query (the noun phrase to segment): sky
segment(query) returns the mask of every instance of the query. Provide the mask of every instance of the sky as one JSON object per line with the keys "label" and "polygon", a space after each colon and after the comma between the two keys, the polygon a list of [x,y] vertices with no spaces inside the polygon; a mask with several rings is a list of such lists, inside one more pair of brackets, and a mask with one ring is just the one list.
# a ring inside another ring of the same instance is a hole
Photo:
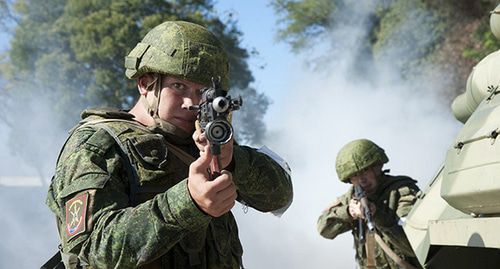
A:
{"label": "sky", "polygon": [[[268,95],[273,102],[266,115],[265,121],[268,129],[265,144],[287,160],[292,169],[292,179],[294,187],[294,201],[288,210],[280,217],[250,209],[246,214],[238,203],[233,210],[239,226],[240,236],[245,250],[243,261],[246,268],[272,269],[279,268],[355,268],[353,244],[350,233],[346,233],[333,240],[323,239],[316,231],[316,221],[323,209],[348,189],[348,185],[340,182],[337,178],[334,167],[336,153],[345,143],[358,138],[370,138],[385,149],[390,161],[386,167],[391,169],[391,174],[405,174],[419,180],[419,186],[423,188],[439,167],[459,127],[448,109],[439,104],[434,92],[426,90],[417,95],[408,91],[409,84],[426,83],[425,79],[420,81],[400,81],[391,75],[395,72],[389,65],[383,65],[376,71],[380,74],[373,80],[351,80],[349,74],[349,65],[353,58],[352,52],[356,50],[355,36],[363,31],[357,24],[325,35],[324,42],[342,39],[341,54],[336,55],[335,64],[325,65],[320,72],[313,72],[304,62],[304,56],[291,54],[289,45],[275,41],[277,28],[275,14],[265,0],[243,1],[220,0],[215,7],[220,14],[233,13],[243,34],[241,44],[249,50],[256,49],[260,55],[250,60],[249,64],[255,79],[252,86]],[[36,172],[6,150],[7,146],[0,141],[0,214],[0,227],[9,227],[0,236],[4,242],[0,246],[0,268],[8,264],[17,268],[34,268],[50,257],[58,245],[54,219],[43,205],[49,176],[39,179]],[[0,140],[6,142],[8,128],[0,125]],[[0,33],[0,48],[5,47],[8,38]],[[12,176],[22,176],[28,179],[12,182]],[[49,157],[55,160],[59,149],[55,148]],[[20,253],[31,253],[28,259]],[[10,263],[5,262],[6,257],[12,258]],[[431,89],[440,85],[426,85]],[[17,182],[28,182],[25,187]],[[49,118],[45,124],[50,124]]]}
{"label": "sky", "polygon": [[300,63],[291,52],[289,46],[282,42],[276,41],[276,33],[278,29],[276,22],[276,16],[273,10],[269,5],[267,0],[245,1],[219,0],[216,5],[216,10],[223,16],[231,12],[237,20],[239,28],[242,32],[241,45],[249,50],[256,49],[259,55],[250,59],[249,66],[255,78],[252,86],[269,96],[273,102],[265,116],[266,122],[273,122],[276,118],[276,112],[282,108],[283,104],[283,100],[287,93],[286,89],[292,86],[288,77],[293,68]]}

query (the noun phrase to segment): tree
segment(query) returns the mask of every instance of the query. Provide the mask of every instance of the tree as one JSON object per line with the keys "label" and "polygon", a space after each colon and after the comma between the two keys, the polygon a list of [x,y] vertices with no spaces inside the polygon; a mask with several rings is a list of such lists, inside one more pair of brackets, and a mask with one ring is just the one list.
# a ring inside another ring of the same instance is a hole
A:
{"label": "tree", "polygon": [[338,5],[343,3],[342,1],[336,0],[305,0],[301,1],[287,0],[275,0],[271,2],[271,4],[277,13],[283,15],[278,21],[279,24],[284,25],[284,27],[278,31],[278,39],[288,42],[291,46],[294,52],[298,52],[311,45],[311,41],[323,34],[328,28],[332,27],[332,22],[331,17],[335,11],[339,9]]}
{"label": "tree", "polygon": [[[439,90],[443,91],[445,100],[449,100],[461,90],[465,80],[475,62],[497,48],[499,43],[492,38],[485,15],[495,7],[496,1],[490,0],[475,1],[463,0],[446,0],[442,1],[422,0],[379,0],[375,1],[333,0],[271,0],[276,13],[280,16],[279,22],[281,26],[277,36],[279,40],[289,43],[294,53],[307,53],[313,67],[320,66],[326,62],[334,62],[337,55],[332,55],[339,43],[353,35],[353,31],[346,31],[345,35],[331,36],[336,30],[354,28],[364,30],[352,44],[360,47],[355,49],[347,48],[347,50],[355,50],[358,54],[353,57],[350,74],[370,74],[374,64],[388,62],[405,79],[417,77],[441,81],[443,73],[433,72],[441,67],[451,84],[446,85],[442,84]],[[310,57],[311,51],[318,48],[315,44],[324,44],[326,40],[331,40],[326,49],[322,46],[322,54],[315,58]],[[463,38],[473,34],[475,38]],[[459,58],[462,53],[466,57]]]}
{"label": "tree", "polygon": [[[152,0],[97,1],[55,0],[40,1],[28,0],[17,0],[12,3],[5,0],[0,3],[0,14],[11,14],[15,22],[11,46],[2,69],[3,91],[16,100],[8,109],[9,115],[20,116],[14,112],[20,108],[23,112],[23,116],[36,117],[37,113],[30,105],[45,100],[53,112],[50,125],[66,130],[78,121],[80,110],[89,107],[115,107],[128,108],[135,103],[136,91],[132,81],[125,79],[123,63],[124,58],[135,45],[150,29],[166,20],[186,20],[206,26],[220,38],[229,53],[231,69],[231,86],[234,91],[241,94],[246,104],[256,106],[246,113],[253,113],[251,117],[236,112],[236,128],[239,141],[259,143],[265,129],[262,119],[269,103],[268,98],[249,86],[254,79],[247,65],[249,54],[240,44],[241,33],[237,28],[236,21],[218,17],[213,9],[212,0],[180,0],[174,1]],[[14,125],[12,132],[13,147],[15,151],[24,155],[36,156],[34,149],[23,149],[23,141],[29,140],[25,129]],[[244,119],[246,124],[237,125]],[[43,153],[43,149],[39,147],[39,152]]]}
{"label": "tree", "polygon": [[[425,10],[430,12],[441,21],[450,23],[465,18],[481,18],[495,6],[496,1],[492,0],[473,1],[465,0],[446,0],[442,1],[422,0],[412,0],[408,1],[398,0],[359,1],[349,0],[272,0],[271,4],[280,18],[277,22],[282,26],[277,35],[278,39],[290,44],[294,52],[299,52],[307,49],[326,32],[340,26],[345,25],[349,21],[363,19],[357,16],[359,10],[366,9],[362,6],[369,6],[370,12],[377,25],[384,21],[391,26],[391,31],[401,19],[417,10]],[[378,43],[379,27],[373,27],[370,41],[374,44]],[[399,18],[394,14],[400,11]],[[436,25],[437,29],[443,25]]]}
{"label": "tree", "polygon": [[9,25],[14,22],[16,21],[16,19],[12,13],[11,7],[12,5],[12,1],[8,0],[0,0],[0,19],[0,28],[4,31],[8,31],[9,29]]}
{"label": "tree", "polygon": [[[368,58],[377,57],[381,47],[388,43],[392,46],[405,45],[400,42],[407,42],[412,39],[419,40],[420,36],[415,36],[413,31],[401,33],[399,26],[404,25],[410,13],[422,13],[423,8],[420,0],[405,1],[399,0],[360,1],[346,0],[336,0],[332,1],[324,0],[319,1],[305,0],[298,1],[290,0],[274,0],[273,5],[276,12],[282,15],[280,22],[283,27],[278,31],[278,38],[290,44],[294,52],[298,53],[309,50],[313,44],[317,44],[319,39],[325,40],[325,36],[341,28],[355,28],[346,34],[357,35],[356,43],[365,45],[359,48],[360,53],[359,58]],[[332,52],[341,40],[335,40],[346,36],[334,36],[329,45]],[[428,20],[432,23],[433,14],[428,14]],[[413,26],[415,24],[406,24]]]}

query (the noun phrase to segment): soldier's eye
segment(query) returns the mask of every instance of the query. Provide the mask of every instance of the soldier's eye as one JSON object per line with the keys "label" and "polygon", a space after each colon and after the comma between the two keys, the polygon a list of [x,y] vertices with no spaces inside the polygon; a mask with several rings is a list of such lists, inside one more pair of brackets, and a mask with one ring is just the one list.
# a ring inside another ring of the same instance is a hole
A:
{"label": "soldier's eye", "polygon": [[186,91],[187,86],[181,83],[175,82],[170,85],[170,87],[176,90],[177,91],[182,92]]}

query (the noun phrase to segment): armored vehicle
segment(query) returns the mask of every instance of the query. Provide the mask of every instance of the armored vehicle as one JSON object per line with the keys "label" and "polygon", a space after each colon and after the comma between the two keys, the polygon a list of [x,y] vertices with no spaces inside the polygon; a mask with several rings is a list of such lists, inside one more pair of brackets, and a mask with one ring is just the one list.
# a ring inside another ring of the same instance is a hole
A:
{"label": "armored vehicle", "polygon": [[[464,124],[454,142],[447,151],[444,163],[422,194],[407,218],[404,228],[410,242],[421,264],[427,268],[500,268],[500,102],[500,50],[496,50],[480,61],[473,69],[466,82],[466,91],[454,100],[452,107],[455,117]],[[491,13],[490,24],[493,34],[500,39],[500,4]]]}

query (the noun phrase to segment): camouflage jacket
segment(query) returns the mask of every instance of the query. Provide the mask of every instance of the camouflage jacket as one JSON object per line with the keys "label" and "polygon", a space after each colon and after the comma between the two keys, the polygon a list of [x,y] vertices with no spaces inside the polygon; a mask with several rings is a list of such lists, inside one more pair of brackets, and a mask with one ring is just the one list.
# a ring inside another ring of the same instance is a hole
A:
{"label": "camouflage jacket", "polygon": [[[399,221],[408,214],[417,199],[416,195],[420,191],[415,181],[409,177],[401,176],[397,176],[383,175],[380,179],[376,192],[368,196],[368,200],[376,205],[376,210],[373,220],[377,232],[384,241],[398,256],[419,268],[418,262]],[[320,234],[324,237],[329,239],[333,239],[338,235],[348,231],[352,231],[356,252],[356,259],[361,269],[366,267],[366,251],[364,245],[359,243],[358,220],[353,220],[348,211],[348,207],[349,201],[354,197],[354,190],[352,186],[347,193],[337,199],[332,206],[326,209],[318,219],[317,228]],[[376,268],[385,269],[396,269],[400,267],[388,256],[384,252],[376,243],[375,245],[375,252]]]}
{"label": "camouflage jacket", "polygon": [[[124,112],[112,113],[99,111],[92,113],[84,113],[85,119],[70,136],[62,150],[57,163],[55,175],[49,189],[46,204],[56,214],[63,252],[74,258],[78,256],[79,263],[90,268],[203,268],[212,269],[241,267],[242,249],[235,220],[231,212],[215,219],[199,210],[191,198],[187,188],[188,165],[173,150],[172,145],[195,158],[199,153],[191,138],[178,142],[171,136],[154,132],[132,121],[132,115]],[[288,206],[292,198],[292,187],[289,175],[269,157],[249,147],[235,145],[231,169],[238,193],[238,200],[260,211],[267,212]],[[105,128],[112,130],[121,143],[120,146]],[[127,155],[131,165],[127,166]]]}

